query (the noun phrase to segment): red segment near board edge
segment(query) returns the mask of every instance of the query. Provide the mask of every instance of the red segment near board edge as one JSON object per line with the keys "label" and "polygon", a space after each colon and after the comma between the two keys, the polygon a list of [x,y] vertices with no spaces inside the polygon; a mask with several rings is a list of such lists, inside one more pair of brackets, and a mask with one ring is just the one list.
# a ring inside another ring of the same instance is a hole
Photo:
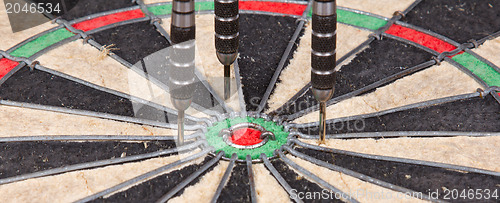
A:
{"label": "red segment near board edge", "polygon": [[448,52],[458,48],[453,45],[449,43],[439,39],[435,37],[422,32],[405,27],[400,25],[394,24],[388,29],[385,33],[399,37],[408,40],[426,47],[438,52],[439,53]]}
{"label": "red segment near board edge", "polygon": [[302,4],[285,3],[275,2],[274,2],[252,1],[240,1],[239,4],[239,9],[242,10],[260,11],[267,12],[279,13],[293,15],[297,15],[301,16],[305,10],[307,6],[308,5]]}
{"label": "red segment near board edge", "polygon": [[13,61],[5,58],[1,58],[3,59],[0,59],[0,79],[1,79],[6,75],[20,63],[15,61]]}
{"label": "red segment near board edge", "polygon": [[233,131],[231,138],[230,136],[230,141],[235,144],[243,146],[249,146],[261,143],[263,141],[260,137],[262,133],[261,131],[255,129],[249,128],[241,128],[243,129],[238,129]]}
{"label": "red segment near board edge", "polygon": [[133,19],[141,18],[146,17],[144,13],[139,9],[135,9],[135,10],[126,11],[112,14],[99,17],[81,22],[71,25],[76,29],[77,29],[81,30],[85,32],[101,27],[112,24],[116,23]]}

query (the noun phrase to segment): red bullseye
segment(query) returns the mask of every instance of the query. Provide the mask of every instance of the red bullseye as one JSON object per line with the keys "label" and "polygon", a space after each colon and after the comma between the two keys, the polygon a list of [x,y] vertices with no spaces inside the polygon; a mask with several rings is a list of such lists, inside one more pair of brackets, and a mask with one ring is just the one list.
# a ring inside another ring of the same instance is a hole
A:
{"label": "red bullseye", "polygon": [[257,124],[253,123],[239,123],[234,125],[229,128],[223,129],[219,132],[219,136],[224,138],[223,139],[225,143],[235,148],[242,149],[252,149],[260,147],[266,144],[270,140],[275,140],[275,136],[272,132],[268,131],[263,127]]}
{"label": "red bullseye", "polygon": [[240,129],[234,130],[230,139],[232,143],[243,146],[248,146],[255,145],[260,143],[264,140],[259,138],[261,137],[262,132],[258,130],[251,128],[242,128]]}

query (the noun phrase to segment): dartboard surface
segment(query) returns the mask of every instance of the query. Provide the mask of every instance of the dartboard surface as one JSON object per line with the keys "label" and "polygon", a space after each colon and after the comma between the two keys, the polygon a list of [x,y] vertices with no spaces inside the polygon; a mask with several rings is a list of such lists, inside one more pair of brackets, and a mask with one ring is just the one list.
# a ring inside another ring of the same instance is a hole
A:
{"label": "dartboard surface", "polygon": [[344,202],[407,202],[430,201],[463,202],[500,202],[500,0],[337,0],[337,79],[333,98],[327,102],[327,143],[318,144],[318,105],[311,92],[311,1],[268,0],[239,2],[239,56],[231,70],[231,98],[222,100],[224,72],[214,52],[214,1],[196,1],[196,80],[192,104],[186,112],[186,141],[181,146],[177,139],[177,113],[170,98],[167,61],[169,57],[172,2],[163,0],[90,0],[66,1],[65,11],[59,15],[41,15],[45,23],[13,33],[15,21],[9,20],[7,3],[24,1],[1,1],[0,16],[0,202]]}

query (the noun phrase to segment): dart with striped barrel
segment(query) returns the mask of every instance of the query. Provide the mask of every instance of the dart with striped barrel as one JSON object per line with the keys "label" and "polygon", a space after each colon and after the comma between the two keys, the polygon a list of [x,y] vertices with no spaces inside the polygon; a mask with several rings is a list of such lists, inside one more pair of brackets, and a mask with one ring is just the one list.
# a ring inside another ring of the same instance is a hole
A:
{"label": "dart with striped barrel", "polygon": [[195,65],[195,25],[194,0],[174,0],[172,8],[171,27],[171,38],[172,46],[169,52],[169,86],[172,103],[178,112],[178,116],[177,120],[178,124],[178,142],[181,146],[184,142],[184,125],[185,111],[191,104],[194,91],[195,73],[194,75]]}
{"label": "dart with striped barrel", "polygon": [[325,143],[326,125],[326,102],[332,98],[334,91],[336,71],[335,73],[336,61],[336,25],[337,21],[336,10],[336,4],[335,0],[314,0],[313,4],[312,25],[312,35],[311,68],[311,75],[312,91],[315,98],[320,104],[319,120],[320,124],[319,129],[320,144]]}
{"label": "dart with striped barrel", "polygon": [[215,0],[214,11],[215,9],[215,42],[216,54],[218,59],[224,66],[224,98],[225,100],[229,99],[230,95],[230,68],[231,64],[235,61],[238,53],[239,39],[239,15],[238,0]]}

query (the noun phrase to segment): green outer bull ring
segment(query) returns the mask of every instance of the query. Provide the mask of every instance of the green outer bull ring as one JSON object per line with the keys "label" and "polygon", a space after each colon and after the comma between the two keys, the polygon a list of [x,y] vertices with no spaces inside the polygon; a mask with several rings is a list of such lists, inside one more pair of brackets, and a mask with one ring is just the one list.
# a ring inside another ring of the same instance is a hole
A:
{"label": "green outer bull ring", "polygon": [[[278,157],[274,152],[280,149],[284,145],[292,146],[288,136],[296,136],[298,132],[291,128],[288,124],[278,117],[271,117],[267,114],[250,112],[232,112],[234,113],[225,114],[216,118],[211,119],[213,122],[207,126],[206,130],[204,130],[205,138],[209,146],[213,147],[216,150],[210,153],[210,155],[214,156],[222,150],[224,153],[223,160],[229,161],[233,153],[236,153],[237,157],[236,162],[245,163],[247,155],[249,155],[253,163],[262,163],[261,154],[265,154],[270,159]],[[228,144],[220,134],[222,130],[231,128],[232,126],[244,123],[254,123],[263,127],[267,131],[271,132],[275,135],[275,140],[269,139],[261,146],[253,148],[237,148]]]}

